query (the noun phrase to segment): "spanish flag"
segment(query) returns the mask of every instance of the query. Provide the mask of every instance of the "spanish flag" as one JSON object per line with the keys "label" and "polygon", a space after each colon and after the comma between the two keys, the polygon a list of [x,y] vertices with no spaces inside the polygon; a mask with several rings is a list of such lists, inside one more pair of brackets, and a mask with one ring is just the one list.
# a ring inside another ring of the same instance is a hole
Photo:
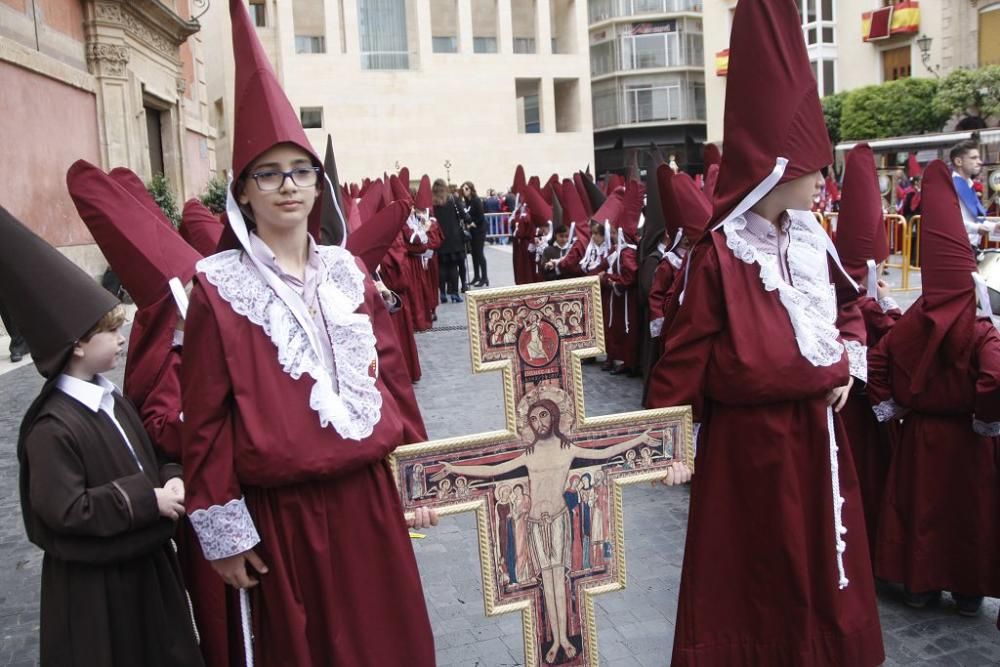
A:
{"label": "spanish flag", "polygon": [[724,49],[716,53],[715,58],[716,76],[726,76],[728,71],[729,59],[729,49]]}
{"label": "spanish flag", "polygon": [[914,0],[900,2],[874,11],[862,13],[862,33],[864,41],[874,41],[887,38],[894,35],[915,33],[919,32],[920,16],[919,3]]}

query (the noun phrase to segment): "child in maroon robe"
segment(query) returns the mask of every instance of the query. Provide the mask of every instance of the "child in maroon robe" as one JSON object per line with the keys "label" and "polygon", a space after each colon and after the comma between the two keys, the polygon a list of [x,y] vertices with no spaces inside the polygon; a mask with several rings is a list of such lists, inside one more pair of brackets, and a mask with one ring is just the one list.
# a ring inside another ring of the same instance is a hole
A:
{"label": "child in maroon robe", "polygon": [[434,665],[434,647],[420,583],[397,491],[385,456],[400,444],[426,438],[386,306],[363,265],[344,248],[314,244],[320,221],[313,211],[324,173],[265,55],[242,0],[230,0],[236,68],[236,109],[233,166],[237,179],[229,193],[227,243],[233,248],[199,262],[188,313],[182,366],[183,444],[189,515],[207,559],[226,582],[240,590],[243,641],[260,665]]}
{"label": "child in maroon robe", "polygon": [[[845,269],[864,291],[847,288],[842,295],[854,322],[840,321],[840,327],[854,327],[857,340],[864,340],[867,348],[874,348],[901,315],[899,307],[888,294],[888,288],[879,278],[882,263],[888,258],[889,249],[883,221],[882,200],[879,190],[873,153],[867,144],[861,142],[851,150],[846,158],[836,246]],[[871,411],[867,393],[867,374],[861,365],[851,368],[855,380],[850,397],[841,414],[851,447],[859,481],[871,556],[874,562],[876,539],[882,498],[890,457],[890,434],[887,425],[879,423]],[[858,310],[862,319],[856,319]]]}
{"label": "child in maroon robe", "polygon": [[990,320],[989,297],[982,284],[979,316],[976,311],[976,265],[969,249],[958,200],[945,164],[935,160],[924,169],[924,213],[920,227],[923,294],[869,354],[868,394],[880,421],[904,417],[888,472],[879,527],[875,569],[877,576],[905,585],[907,604],[920,608],[939,598],[942,589],[950,592],[961,615],[977,615],[984,595],[1000,596],[1000,428],[1000,335]]}
{"label": "child in maroon robe", "polygon": [[785,0],[739,2],[733,21],[725,118],[725,151],[715,198],[714,228],[689,252],[690,267],[676,314],[666,332],[665,353],[651,376],[649,396],[651,406],[692,405],[696,423],[697,455],[671,665],[800,667],[881,665],[884,655],[861,504],[851,455],[837,411],[846,403],[851,385],[849,334],[836,327],[839,308],[831,282],[850,281],[828,270],[828,238],[808,209],[832,153],[795,5]]}
{"label": "child in maroon robe", "polygon": [[630,180],[625,188],[623,211],[612,226],[615,246],[608,259],[608,267],[602,276],[606,297],[610,301],[606,304],[605,337],[609,361],[613,366],[611,374],[635,374],[638,368],[640,338],[637,277],[638,273],[637,238],[639,218],[643,204],[642,188],[638,181]]}

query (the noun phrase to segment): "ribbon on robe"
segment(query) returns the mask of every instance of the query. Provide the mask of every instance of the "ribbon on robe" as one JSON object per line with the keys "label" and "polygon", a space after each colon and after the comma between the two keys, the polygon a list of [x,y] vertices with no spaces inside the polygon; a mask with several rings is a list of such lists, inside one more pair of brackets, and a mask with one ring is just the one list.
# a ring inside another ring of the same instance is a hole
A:
{"label": "ribbon on robe", "polygon": [[[637,249],[636,245],[627,243],[625,237],[624,232],[622,228],[618,228],[618,231],[615,251],[608,255],[609,273],[620,275],[620,268],[621,254],[624,249]],[[624,314],[625,320],[625,330],[626,334],[630,333],[630,329],[628,309],[628,299],[626,293],[625,298]],[[613,326],[614,307],[613,302],[609,310],[609,316],[608,327]],[[612,300],[617,294],[616,287],[612,287]]]}
{"label": "ribbon on robe", "polygon": [[867,295],[872,298],[878,299],[878,286],[877,263],[872,259],[868,259],[866,263],[868,271],[867,276]]}
{"label": "ribbon on robe", "polygon": [[987,284],[978,272],[971,273],[976,289],[978,298],[979,306],[978,310],[981,317],[992,318],[993,313]]}

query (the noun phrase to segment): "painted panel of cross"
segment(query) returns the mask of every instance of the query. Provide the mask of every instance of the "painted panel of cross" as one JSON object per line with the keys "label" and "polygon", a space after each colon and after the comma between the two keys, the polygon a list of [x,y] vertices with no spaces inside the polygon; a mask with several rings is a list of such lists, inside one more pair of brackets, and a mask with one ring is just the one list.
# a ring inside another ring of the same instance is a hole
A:
{"label": "painted panel of cross", "polygon": [[598,653],[593,596],[624,588],[626,576],[621,488],[625,485],[663,478],[674,461],[693,466],[691,409],[686,406],[586,418],[581,361],[604,352],[600,287],[596,277],[471,292],[467,301],[473,371],[503,373],[505,429],[399,447],[391,460],[406,511],[427,505],[444,514],[475,511],[486,615],[521,612],[526,664],[598,665]]}

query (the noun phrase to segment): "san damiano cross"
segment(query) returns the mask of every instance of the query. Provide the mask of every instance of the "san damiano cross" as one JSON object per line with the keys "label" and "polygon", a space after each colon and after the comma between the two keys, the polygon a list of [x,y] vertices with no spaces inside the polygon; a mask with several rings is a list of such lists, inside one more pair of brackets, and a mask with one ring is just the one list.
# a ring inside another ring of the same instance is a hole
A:
{"label": "san damiano cross", "polygon": [[505,430],[398,447],[391,461],[406,511],[426,506],[445,514],[476,512],[486,615],[521,611],[526,664],[598,665],[598,653],[593,596],[624,588],[626,577],[621,486],[664,478],[675,461],[693,465],[691,410],[686,406],[590,418],[585,416],[581,360],[604,352],[603,327],[594,312],[601,312],[600,286],[597,278],[582,278],[520,287],[469,292],[467,305],[474,372],[502,371],[504,383]]}

